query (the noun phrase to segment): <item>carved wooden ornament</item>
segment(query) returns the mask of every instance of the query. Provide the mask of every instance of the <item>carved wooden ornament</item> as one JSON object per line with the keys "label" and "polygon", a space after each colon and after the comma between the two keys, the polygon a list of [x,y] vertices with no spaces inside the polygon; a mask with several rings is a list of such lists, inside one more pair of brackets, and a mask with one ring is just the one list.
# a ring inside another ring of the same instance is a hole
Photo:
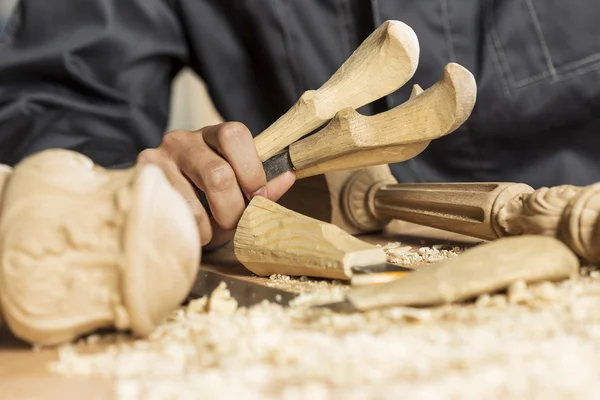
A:
{"label": "carved wooden ornament", "polygon": [[111,171],[95,166],[91,160],[77,153],[65,150],[47,150],[29,157],[18,164],[5,182],[1,208],[0,231],[0,298],[6,322],[17,337],[33,343],[48,345],[72,340],[81,335],[105,327],[115,327],[142,336],[149,334],[185,297],[193,284],[200,261],[200,242],[194,218],[183,198],[170,185],[158,167],[150,166]]}

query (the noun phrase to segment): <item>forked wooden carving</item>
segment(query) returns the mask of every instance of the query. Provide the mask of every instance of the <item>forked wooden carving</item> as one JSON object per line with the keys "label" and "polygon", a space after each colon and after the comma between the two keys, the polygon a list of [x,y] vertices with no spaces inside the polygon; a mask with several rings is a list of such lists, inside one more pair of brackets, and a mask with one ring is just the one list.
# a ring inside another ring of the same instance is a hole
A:
{"label": "forked wooden carving", "polygon": [[293,107],[254,139],[260,158],[265,161],[286,147],[332,119],[336,113],[346,108],[357,109],[391,93],[403,86],[414,74],[417,69],[420,51],[417,36],[409,26],[399,21],[386,21],[379,27],[360,45],[331,78],[318,89],[305,92]]}
{"label": "forked wooden carving", "polygon": [[474,107],[476,99],[476,84],[473,75],[459,64],[451,63],[445,67],[440,81],[424,91],[417,86],[409,100],[390,110],[373,116],[365,116],[349,108],[338,112],[329,124],[315,134],[290,145],[289,150],[290,157],[298,178],[302,178],[334,171],[399,162],[412,158],[424,151],[431,141],[452,133],[468,119]]}

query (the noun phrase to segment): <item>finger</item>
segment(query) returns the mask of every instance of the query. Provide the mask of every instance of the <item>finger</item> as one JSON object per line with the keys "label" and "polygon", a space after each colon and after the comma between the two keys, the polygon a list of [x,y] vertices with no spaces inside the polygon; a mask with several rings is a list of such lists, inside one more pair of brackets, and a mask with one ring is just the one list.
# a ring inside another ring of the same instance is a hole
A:
{"label": "finger", "polygon": [[224,230],[217,225],[216,221],[213,219],[211,220],[214,233],[212,239],[205,247],[207,249],[211,249],[219,247],[223,245],[232,240],[235,234],[235,230]]}
{"label": "finger", "polygon": [[268,195],[267,198],[273,201],[276,201],[288,191],[294,183],[296,179],[296,174],[292,171],[288,171],[273,179],[267,183],[267,191]]}
{"label": "finger", "polygon": [[232,167],[234,171],[239,184],[247,198],[250,199],[255,195],[267,196],[266,187],[266,175],[260,158],[254,144],[252,135],[245,125],[235,122],[232,122],[208,127],[202,129],[202,134],[206,143],[226,159]]}
{"label": "finger", "polygon": [[213,229],[208,215],[198,198],[193,187],[185,177],[181,173],[176,164],[157,149],[148,149],[141,152],[138,156],[136,164],[140,165],[149,164],[153,164],[161,168],[166,178],[170,183],[183,197],[192,211],[198,227],[201,242],[201,246],[204,246],[212,240],[213,234]]}
{"label": "finger", "polygon": [[170,158],[174,161],[183,173],[201,190],[205,193],[213,217],[221,228],[228,230],[235,228],[245,208],[244,196],[236,179],[236,175],[229,163],[220,156],[204,142],[203,136],[195,132],[179,131],[176,136],[167,140],[166,148]]}

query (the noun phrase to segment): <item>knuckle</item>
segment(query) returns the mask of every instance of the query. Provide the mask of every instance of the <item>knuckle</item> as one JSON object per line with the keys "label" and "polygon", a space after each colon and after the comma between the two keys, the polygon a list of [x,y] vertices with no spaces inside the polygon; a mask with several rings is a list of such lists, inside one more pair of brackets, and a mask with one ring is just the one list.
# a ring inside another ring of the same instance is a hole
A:
{"label": "knuckle", "polygon": [[233,170],[230,165],[223,161],[216,160],[210,162],[205,166],[203,176],[203,182],[207,190],[213,192],[221,192],[227,190],[237,181]]}
{"label": "knuckle", "polygon": [[146,163],[155,163],[161,160],[161,155],[159,150],[154,148],[150,148],[142,151],[138,154],[136,162],[137,163],[145,164]]}
{"label": "knuckle", "polygon": [[186,131],[180,130],[177,130],[169,132],[164,135],[160,146],[168,151],[178,147],[181,142],[181,138],[186,135]]}
{"label": "knuckle", "polygon": [[239,122],[228,122],[222,124],[219,129],[217,133],[218,139],[222,144],[229,143],[239,142],[245,138],[252,137],[251,133],[245,125]]}

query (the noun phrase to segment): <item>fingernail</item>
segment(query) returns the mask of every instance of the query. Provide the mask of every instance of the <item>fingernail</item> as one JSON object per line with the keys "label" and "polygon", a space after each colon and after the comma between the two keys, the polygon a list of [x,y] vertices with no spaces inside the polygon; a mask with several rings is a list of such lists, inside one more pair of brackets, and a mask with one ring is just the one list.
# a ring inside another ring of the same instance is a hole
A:
{"label": "fingernail", "polygon": [[267,188],[263,186],[263,187],[251,194],[250,199],[250,200],[258,196],[262,197],[266,197],[267,195]]}

